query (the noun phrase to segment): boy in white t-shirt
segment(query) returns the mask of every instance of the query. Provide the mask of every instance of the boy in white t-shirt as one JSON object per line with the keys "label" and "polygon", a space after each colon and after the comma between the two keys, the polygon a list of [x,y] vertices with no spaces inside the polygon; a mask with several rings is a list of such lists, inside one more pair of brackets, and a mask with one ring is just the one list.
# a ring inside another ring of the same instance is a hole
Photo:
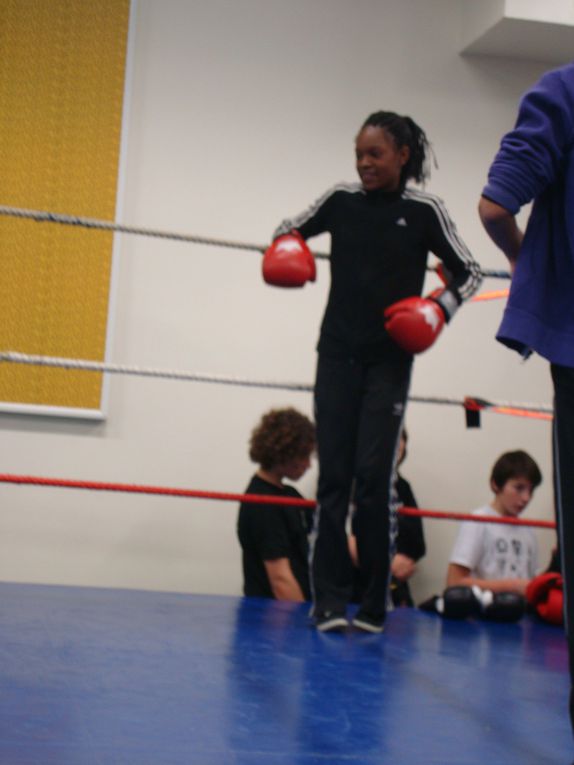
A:
{"label": "boy in white t-shirt", "polygon": [[[450,558],[447,576],[447,587],[462,586],[470,587],[475,586],[494,593],[509,592],[524,595],[528,582],[537,574],[537,543],[531,528],[512,524],[490,523],[466,521],[461,524]],[[505,452],[493,465],[490,482],[494,495],[490,504],[474,511],[472,515],[488,515],[515,518],[521,514],[530,502],[536,488],[543,479],[537,463],[525,451]]]}

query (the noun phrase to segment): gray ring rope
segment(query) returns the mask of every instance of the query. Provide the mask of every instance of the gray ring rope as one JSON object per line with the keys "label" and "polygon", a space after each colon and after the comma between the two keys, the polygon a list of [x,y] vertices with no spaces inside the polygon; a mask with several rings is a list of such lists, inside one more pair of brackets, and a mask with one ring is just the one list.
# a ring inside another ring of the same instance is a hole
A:
{"label": "gray ring rope", "polygon": [[[4,205],[0,205],[0,216],[14,217],[24,219],[31,219],[37,222],[47,222],[93,229],[159,238],[191,243],[230,248],[263,253],[269,245],[262,245],[166,231],[132,226],[86,217],[76,216]],[[484,277],[502,279],[509,279],[511,275],[508,271],[481,269],[481,273]],[[326,253],[314,252],[314,258],[328,260],[330,256]],[[436,271],[436,267],[428,267],[429,271]]]}
{"label": "gray ring rope", "polygon": [[[0,362],[33,365],[102,373],[119,374],[177,380],[223,384],[238,386],[308,392],[313,392],[313,385],[304,383],[273,381],[265,381],[222,375],[195,373],[187,371],[140,367],[87,360],[26,354],[13,351],[0,352]],[[545,405],[531,404],[519,404],[508,402],[489,402],[485,409],[496,407],[514,409],[519,409],[525,412],[552,414],[552,408]],[[453,398],[430,396],[410,396],[408,401],[416,403],[427,403],[465,407],[465,401]]]}
{"label": "gray ring rope", "polygon": [[[0,205],[0,215],[34,220],[38,222],[47,222],[93,229],[152,237],[205,245],[217,246],[263,253],[269,245],[246,243],[167,231],[126,225],[103,220],[79,216],[72,216],[64,214]],[[328,259],[328,253],[314,253],[317,258]]]}

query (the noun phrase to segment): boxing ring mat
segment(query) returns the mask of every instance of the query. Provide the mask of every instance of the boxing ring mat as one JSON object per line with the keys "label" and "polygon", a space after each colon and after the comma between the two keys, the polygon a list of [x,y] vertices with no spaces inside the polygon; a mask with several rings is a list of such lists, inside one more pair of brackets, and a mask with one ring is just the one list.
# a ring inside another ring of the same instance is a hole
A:
{"label": "boxing ring mat", "polygon": [[386,634],[320,634],[309,626],[306,605],[248,598],[0,583],[0,763],[7,765],[348,765],[400,765],[565,765],[573,760],[573,745],[567,717],[567,649],[562,629],[527,618],[515,624],[443,620],[440,616],[404,608],[390,613]]}

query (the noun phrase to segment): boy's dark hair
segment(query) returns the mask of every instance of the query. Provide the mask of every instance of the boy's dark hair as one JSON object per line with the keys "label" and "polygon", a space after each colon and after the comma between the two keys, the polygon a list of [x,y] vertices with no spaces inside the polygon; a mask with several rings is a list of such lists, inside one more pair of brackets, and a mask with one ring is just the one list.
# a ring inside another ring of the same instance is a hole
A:
{"label": "boy's dark hair", "polygon": [[363,124],[361,129],[369,126],[382,128],[388,132],[393,138],[397,147],[408,146],[410,153],[409,159],[402,169],[401,174],[401,184],[402,188],[411,177],[418,183],[423,183],[430,177],[429,154],[433,153],[432,149],[424,131],[409,117],[386,111],[379,111],[370,115]]}
{"label": "boy's dark hair", "polygon": [[542,481],[542,474],[537,464],[531,456],[522,450],[517,450],[502,454],[493,466],[491,474],[491,481],[497,488],[502,489],[506,482],[511,479],[520,478],[525,478],[531,483],[533,488],[539,486]]}
{"label": "boy's dark hair", "polygon": [[266,413],[251,434],[249,454],[252,461],[259,464],[265,469],[270,469],[296,458],[308,458],[314,450],[316,441],[315,426],[310,419],[293,408],[273,409]]}

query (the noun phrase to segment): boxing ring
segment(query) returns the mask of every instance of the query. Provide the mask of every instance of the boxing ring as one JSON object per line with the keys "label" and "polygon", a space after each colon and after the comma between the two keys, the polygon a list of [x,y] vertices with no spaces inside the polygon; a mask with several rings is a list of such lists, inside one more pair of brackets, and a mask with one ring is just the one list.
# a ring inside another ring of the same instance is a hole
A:
{"label": "boxing ring", "polygon": [[306,605],[259,599],[2,583],[0,587],[0,643],[2,686],[0,721],[0,762],[12,765],[223,765],[323,765],[378,764],[427,765],[567,765],[573,744],[565,711],[569,687],[566,646],[562,630],[527,617],[514,624],[449,620],[413,609],[398,609],[389,614],[387,631],[382,637],[363,633],[322,634],[309,627]]}
{"label": "boxing ring", "polygon": [[[567,763],[571,758],[571,734],[566,713],[569,684],[564,631],[528,615],[513,625],[476,620],[455,621],[412,608],[391,611],[383,637],[350,630],[343,634],[321,634],[309,626],[308,605],[247,598],[84,587],[0,583],[0,648],[2,676],[0,762],[8,765],[117,763],[123,765],[196,765],[247,764],[332,765],[383,763],[450,765]],[[95,361],[33,355],[3,348],[0,363],[52,366],[80,371],[310,391],[309,384],[240,379],[176,370],[151,369]],[[241,500],[242,495],[1,473],[0,482],[35,485],[38,490],[64,489],[159,494],[187,499],[195,497]],[[481,411],[551,420],[550,407],[487,400],[471,395],[462,400],[413,396],[410,401],[462,407],[469,427],[477,427]],[[45,213],[46,222],[95,227],[95,222]],[[38,212],[1,207],[0,214],[37,217]],[[418,510],[430,518],[469,518],[460,514]],[[107,223],[121,233],[151,233]],[[517,521],[550,529],[554,524],[544,521]],[[480,296],[480,300],[503,297],[503,291]]]}
{"label": "boxing ring", "polygon": [[[529,615],[512,624],[473,619],[451,620],[415,608],[391,611],[384,635],[318,633],[309,623],[308,604],[144,589],[166,581],[153,578],[170,555],[194,556],[183,518],[197,499],[240,502],[244,495],[223,494],[215,483],[192,488],[127,483],[132,477],[185,482],[187,457],[147,472],[162,445],[161,434],[148,427],[149,451],[135,449],[142,432],[133,427],[153,409],[161,420],[162,393],[128,401],[127,385],[117,385],[110,413],[106,385],[111,377],[129,376],[129,394],[152,379],[169,386],[212,385],[311,393],[310,382],[284,382],[161,367],[153,345],[184,325],[173,356],[190,364],[189,335],[220,318],[201,315],[207,273],[171,273],[165,260],[157,267],[166,288],[150,296],[156,304],[198,301],[198,312],[183,311],[149,342],[153,367],[121,363],[146,358],[148,337],[138,318],[161,319],[145,305],[148,282],[132,281],[124,340],[109,358],[119,275],[116,243],[125,236],[262,254],[267,245],[119,223],[125,213],[148,209],[144,191],[157,177],[137,157],[147,146],[170,173],[182,171],[181,198],[156,192],[158,220],[187,220],[203,188],[195,165],[170,166],[180,156],[177,140],[165,159],[148,113],[127,108],[145,95],[132,87],[133,72],[146,61],[145,75],[162,75],[152,46],[133,49],[134,30],[144,37],[167,11],[155,3],[135,14],[131,0],[106,0],[105,4],[5,2],[4,175],[0,220],[5,226],[4,268],[13,275],[3,280],[4,327],[16,327],[16,297],[24,295],[22,326],[0,343],[0,372],[11,379],[0,407],[19,426],[0,466],[6,559],[3,572],[17,581],[0,582],[0,765],[421,765],[566,765],[574,759],[567,710],[569,683],[564,630]],[[550,406],[494,400],[471,389],[465,397],[410,396],[411,403],[459,409],[469,427],[480,427],[480,419],[496,415],[551,420]],[[186,128],[182,152],[189,151],[188,118],[198,122],[192,140],[200,147],[201,123],[230,118],[191,96],[186,84],[184,101],[192,103],[191,112],[158,109],[160,122]],[[101,531],[119,535],[138,529],[133,545],[116,543],[112,562],[107,544],[84,545]],[[127,174],[128,116],[142,121],[150,138],[134,133],[132,171]],[[135,259],[151,257],[144,244],[138,252],[121,252],[130,279],[138,275]],[[182,539],[181,546],[162,544],[153,516]],[[468,519],[461,513],[417,511],[434,522]],[[200,23],[183,35],[185,50],[204,42]],[[105,574],[120,559],[122,587],[80,586],[115,582]],[[171,409],[165,430],[192,427]],[[473,302],[504,299],[507,289],[475,295]],[[130,552],[149,577],[130,579]],[[73,418],[39,426],[26,415]],[[58,579],[58,556],[66,560],[72,575]],[[132,445],[137,469],[127,470],[124,460]],[[483,271],[491,279],[509,279],[508,271]],[[210,167],[213,191],[225,176]],[[215,302],[227,309],[226,281]],[[259,331],[261,310],[244,333]],[[208,577],[216,575],[216,563],[206,554]],[[52,458],[70,434],[61,462]],[[553,523],[541,520],[527,523],[551,530]],[[87,299],[94,319],[86,331]],[[144,342],[133,345],[132,324]],[[211,555],[210,538],[198,540]],[[130,211],[122,208],[131,187]],[[53,298],[54,313],[42,313]],[[68,586],[30,582],[73,582]],[[23,398],[21,381],[31,381]],[[32,438],[41,445],[28,453]],[[234,308],[244,310],[245,294]]]}

